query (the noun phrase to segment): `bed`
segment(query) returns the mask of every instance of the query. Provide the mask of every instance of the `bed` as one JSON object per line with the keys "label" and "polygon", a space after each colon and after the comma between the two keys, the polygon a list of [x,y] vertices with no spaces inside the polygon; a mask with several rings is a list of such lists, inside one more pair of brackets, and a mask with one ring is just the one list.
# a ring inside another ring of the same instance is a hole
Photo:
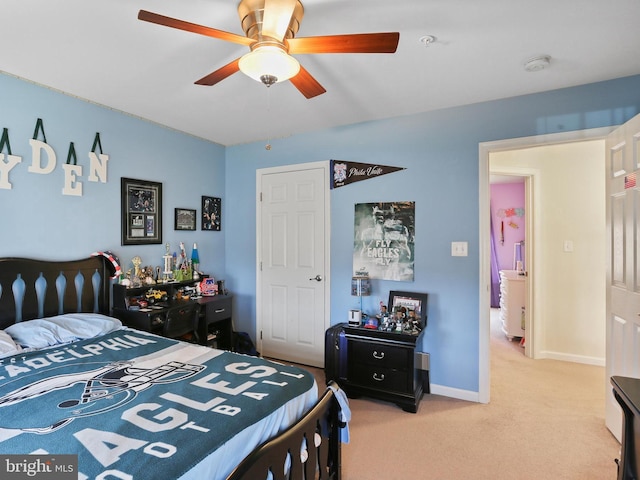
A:
{"label": "bed", "polygon": [[343,392],[333,383],[320,395],[312,373],[297,367],[157,336],[123,326],[117,319],[109,316],[112,265],[105,255],[97,254],[85,259],[70,261],[48,261],[19,258],[0,258],[0,454],[77,455],[78,478],[160,478],[185,480],[206,479],[340,479],[341,441],[345,434],[348,409]]}

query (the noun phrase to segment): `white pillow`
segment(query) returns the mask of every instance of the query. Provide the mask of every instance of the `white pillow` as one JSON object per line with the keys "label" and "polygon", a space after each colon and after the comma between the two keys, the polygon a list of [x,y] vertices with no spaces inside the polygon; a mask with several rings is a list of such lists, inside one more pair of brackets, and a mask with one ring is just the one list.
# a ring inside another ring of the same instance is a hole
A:
{"label": "white pillow", "polygon": [[5,357],[22,351],[21,347],[15,343],[11,336],[3,330],[0,330],[0,359]]}
{"label": "white pillow", "polygon": [[18,323],[4,329],[13,339],[16,343],[24,348],[42,348],[95,337],[122,328],[122,323],[118,319],[101,314],[89,313],[71,313],[52,317],[30,320]]}

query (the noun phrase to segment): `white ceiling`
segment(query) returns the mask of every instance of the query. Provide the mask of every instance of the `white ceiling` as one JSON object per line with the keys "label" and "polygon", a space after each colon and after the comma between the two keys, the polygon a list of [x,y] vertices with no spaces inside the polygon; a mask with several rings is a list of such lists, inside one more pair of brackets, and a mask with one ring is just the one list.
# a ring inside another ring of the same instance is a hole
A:
{"label": "white ceiling", "polygon": [[[243,35],[234,0],[2,0],[0,7],[0,71],[227,146],[282,137],[337,126],[479,102],[640,74],[640,0],[302,0],[305,10],[298,37],[365,32],[400,31],[400,42],[396,54],[345,54],[297,55],[298,60],[328,91],[308,101],[288,81],[268,88],[239,72],[212,87],[193,85],[196,80],[249,51],[245,46],[136,20],[141,9]],[[552,56],[550,68],[533,73],[524,72],[523,63],[540,53]],[[431,34],[438,40],[426,48],[418,39]]]}

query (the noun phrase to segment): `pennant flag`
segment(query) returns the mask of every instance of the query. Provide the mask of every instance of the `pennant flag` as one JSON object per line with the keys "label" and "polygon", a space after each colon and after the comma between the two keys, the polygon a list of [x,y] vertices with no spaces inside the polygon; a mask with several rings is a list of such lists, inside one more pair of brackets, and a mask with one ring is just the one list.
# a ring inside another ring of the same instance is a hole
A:
{"label": "pennant flag", "polygon": [[380,165],[337,160],[331,160],[331,189],[336,188],[360,181],[378,177],[390,173],[406,169],[404,167],[400,167]]}

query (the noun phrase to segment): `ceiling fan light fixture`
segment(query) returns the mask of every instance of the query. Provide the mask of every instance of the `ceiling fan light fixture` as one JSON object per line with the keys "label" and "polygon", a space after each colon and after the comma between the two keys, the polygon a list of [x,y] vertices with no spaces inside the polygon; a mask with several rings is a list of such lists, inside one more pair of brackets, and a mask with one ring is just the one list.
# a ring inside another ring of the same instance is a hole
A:
{"label": "ceiling fan light fixture", "polygon": [[[300,65],[298,61],[279,47],[271,46],[262,46],[251,51],[240,58],[239,63],[239,68],[244,74],[257,81],[270,85],[270,84],[285,81],[297,75],[300,70]],[[268,78],[270,82],[264,82],[263,78]],[[274,82],[273,78],[277,79]]]}

